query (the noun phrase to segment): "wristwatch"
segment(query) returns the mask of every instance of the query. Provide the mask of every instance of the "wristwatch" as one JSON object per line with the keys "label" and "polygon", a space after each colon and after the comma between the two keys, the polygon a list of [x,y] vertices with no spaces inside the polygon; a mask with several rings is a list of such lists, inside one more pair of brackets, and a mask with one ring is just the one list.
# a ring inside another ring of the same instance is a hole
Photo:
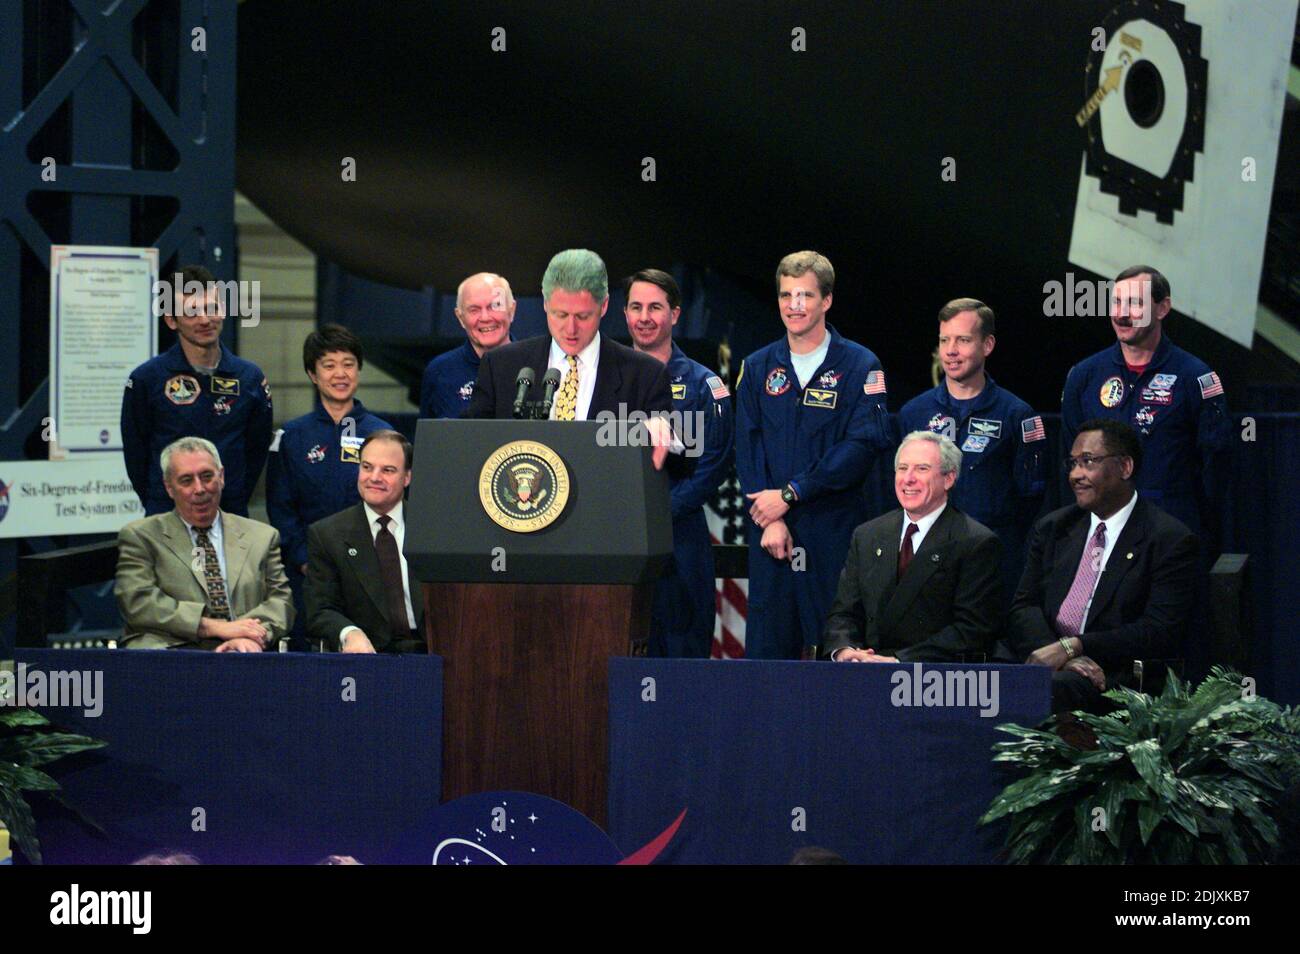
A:
{"label": "wristwatch", "polygon": [[791,485],[787,484],[781,491],[781,499],[789,506],[794,504],[798,499]]}

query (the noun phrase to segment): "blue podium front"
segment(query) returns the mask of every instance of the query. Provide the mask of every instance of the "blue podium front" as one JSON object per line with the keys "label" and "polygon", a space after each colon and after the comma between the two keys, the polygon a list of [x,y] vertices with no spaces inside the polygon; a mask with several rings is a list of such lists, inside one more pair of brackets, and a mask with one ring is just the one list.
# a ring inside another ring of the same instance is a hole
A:
{"label": "blue podium front", "polygon": [[[63,784],[65,798],[106,828],[102,837],[38,795],[37,831],[46,863],[123,863],[159,850],[190,852],[204,863],[312,863],[329,854],[353,855],[363,862],[406,858],[403,843],[416,823],[436,810],[441,792],[441,657],[310,654],[219,654],[194,651],[18,650],[15,660],[32,691],[39,672],[59,696],[31,706],[62,728],[107,741],[108,747],[53,763],[48,770]],[[75,680],[80,684],[80,699],[69,698]]]}
{"label": "blue podium front", "polygon": [[977,819],[1011,778],[991,761],[993,742],[1011,737],[994,729],[1003,722],[1036,725],[1050,712],[1050,672],[1042,667],[986,665],[904,665],[617,658],[610,661],[610,743],[609,832],[620,849],[631,852],[665,830],[685,810],[685,819],[659,860],[671,863],[787,863],[798,848],[814,845],[834,851],[853,863],[987,863],[997,861],[1003,829],[977,827]]}

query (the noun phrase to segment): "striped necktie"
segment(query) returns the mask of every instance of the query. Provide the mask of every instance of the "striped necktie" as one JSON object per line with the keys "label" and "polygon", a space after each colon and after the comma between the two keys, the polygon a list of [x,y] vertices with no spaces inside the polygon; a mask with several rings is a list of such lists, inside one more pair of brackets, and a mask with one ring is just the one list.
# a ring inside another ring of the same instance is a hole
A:
{"label": "striped necktie", "polygon": [[1106,545],[1106,524],[1100,522],[1090,542],[1084,547],[1072,586],[1060,607],[1056,618],[1057,630],[1061,637],[1072,637],[1080,634],[1086,618],[1086,611],[1093,594],[1097,579],[1100,574]]}

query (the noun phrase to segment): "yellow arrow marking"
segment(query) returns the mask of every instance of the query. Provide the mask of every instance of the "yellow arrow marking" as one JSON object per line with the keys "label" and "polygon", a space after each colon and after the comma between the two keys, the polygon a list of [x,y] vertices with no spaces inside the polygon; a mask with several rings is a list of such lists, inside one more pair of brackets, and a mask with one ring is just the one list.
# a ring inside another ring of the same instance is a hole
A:
{"label": "yellow arrow marking", "polygon": [[1076,123],[1081,127],[1085,126],[1095,112],[1099,109],[1102,102],[1108,94],[1115,91],[1119,88],[1121,75],[1125,67],[1121,65],[1106,69],[1103,81],[1081,109],[1076,115]]}

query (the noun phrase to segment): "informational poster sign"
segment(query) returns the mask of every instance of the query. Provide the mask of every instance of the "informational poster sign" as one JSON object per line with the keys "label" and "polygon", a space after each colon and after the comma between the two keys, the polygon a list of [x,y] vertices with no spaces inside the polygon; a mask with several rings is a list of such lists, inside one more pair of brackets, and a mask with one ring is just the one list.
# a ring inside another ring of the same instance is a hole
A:
{"label": "informational poster sign", "polygon": [[47,461],[0,461],[0,538],[40,537],[82,534],[115,533],[128,522],[144,516],[144,510],[129,481],[121,454],[84,457],[52,464]]}
{"label": "informational poster sign", "polygon": [[120,412],[124,385],[131,371],[157,352],[157,320],[153,312],[154,286],[158,278],[159,262],[158,249],[91,246],[55,246],[51,247],[50,416],[45,432],[51,461],[87,455],[121,457]]}

